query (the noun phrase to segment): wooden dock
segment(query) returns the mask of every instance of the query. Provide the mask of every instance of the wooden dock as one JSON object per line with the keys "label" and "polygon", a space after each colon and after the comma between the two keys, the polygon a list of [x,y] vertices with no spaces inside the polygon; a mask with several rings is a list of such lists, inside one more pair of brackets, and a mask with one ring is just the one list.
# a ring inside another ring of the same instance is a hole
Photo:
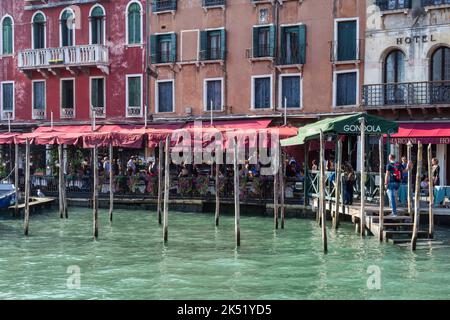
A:
{"label": "wooden dock", "polygon": [[[414,224],[413,217],[407,214],[407,208],[397,208],[398,216],[391,216],[391,210],[388,206],[384,208],[382,239],[384,242],[394,244],[403,247],[410,247],[413,233],[413,228]],[[366,231],[378,239],[380,238],[379,205],[374,205],[366,204],[365,209],[365,223]],[[427,248],[431,247],[436,248],[441,246],[445,243],[436,240],[429,236],[428,231],[418,229],[417,248]],[[359,224],[360,214],[360,205],[356,203],[357,204],[340,206],[340,214],[350,216],[353,223]],[[326,201],[326,209],[329,214],[335,211],[335,203]],[[428,215],[428,209],[424,207],[420,209],[420,215]],[[313,199],[313,209],[317,209],[318,199]],[[449,209],[442,209],[442,214],[448,214]],[[435,214],[439,214],[437,211]]]}
{"label": "wooden dock", "polygon": [[[45,197],[45,198],[34,197],[30,197],[29,207],[35,210],[42,207],[51,205],[56,199],[54,198]],[[20,210],[24,210],[25,208],[25,203],[23,203],[18,205],[18,209]],[[15,209],[15,205],[13,205],[8,207],[8,209],[13,210]]]}

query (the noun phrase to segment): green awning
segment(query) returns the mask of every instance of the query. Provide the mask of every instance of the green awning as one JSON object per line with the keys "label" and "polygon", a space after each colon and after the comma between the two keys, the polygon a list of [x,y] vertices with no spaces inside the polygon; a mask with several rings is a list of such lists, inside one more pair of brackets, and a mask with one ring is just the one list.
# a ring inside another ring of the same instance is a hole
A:
{"label": "green awning", "polygon": [[297,136],[280,141],[282,146],[287,146],[300,145],[305,143],[305,141],[319,137],[321,129],[324,134],[349,135],[360,135],[360,123],[359,119],[363,117],[365,118],[366,126],[366,135],[376,135],[393,134],[398,131],[398,124],[395,122],[386,120],[383,118],[363,113],[354,113],[356,114],[347,115],[331,118],[326,118],[317,122],[305,126],[299,129]]}

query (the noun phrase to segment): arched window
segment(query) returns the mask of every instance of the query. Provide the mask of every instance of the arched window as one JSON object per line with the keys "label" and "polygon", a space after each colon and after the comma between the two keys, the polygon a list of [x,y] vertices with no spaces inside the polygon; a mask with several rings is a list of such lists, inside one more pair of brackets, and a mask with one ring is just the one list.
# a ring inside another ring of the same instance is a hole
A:
{"label": "arched window", "polygon": [[46,21],[45,17],[42,13],[38,12],[38,13],[34,15],[32,23],[33,49],[40,49],[45,48],[45,33]]}
{"label": "arched window", "polygon": [[128,28],[127,32],[128,44],[141,44],[142,33],[141,8],[140,4],[136,2],[133,2],[129,4],[127,12],[127,28]]}
{"label": "arched window", "polygon": [[105,42],[105,13],[102,7],[97,5],[97,6],[93,7],[93,8],[90,15],[90,30],[91,34],[90,38],[91,40],[91,44],[104,44]]}
{"label": "arched window", "polygon": [[72,11],[68,9],[67,9],[65,10],[64,10],[61,16],[60,21],[61,33],[60,31],[61,39],[61,46],[73,46],[75,41],[74,42],[75,22],[75,17]]}
{"label": "arched window", "polygon": [[450,80],[450,48],[446,47],[440,47],[433,53],[431,61],[431,81],[441,81]]}
{"label": "arched window", "polygon": [[3,18],[1,28],[2,26],[2,54],[12,54],[13,52],[13,21],[11,17],[7,16]]}
{"label": "arched window", "polygon": [[385,62],[384,76],[384,80],[386,84],[385,97],[385,101],[387,105],[404,105],[408,94],[407,86],[401,83],[405,81],[405,56],[403,52],[399,50],[394,50],[387,55]]}
{"label": "arched window", "polygon": [[386,56],[385,65],[385,83],[397,83],[405,81],[405,56],[403,52],[399,50],[394,50]]}

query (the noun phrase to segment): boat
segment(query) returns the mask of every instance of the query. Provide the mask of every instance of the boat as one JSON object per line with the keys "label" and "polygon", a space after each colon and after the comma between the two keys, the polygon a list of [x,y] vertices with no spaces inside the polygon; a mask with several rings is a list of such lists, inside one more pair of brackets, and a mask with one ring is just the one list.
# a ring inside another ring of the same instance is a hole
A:
{"label": "boat", "polygon": [[0,210],[6,209],[10,206],[14,204],[15,204],[16,198],[16,192],[14,184],[8,183],[0,183]]}

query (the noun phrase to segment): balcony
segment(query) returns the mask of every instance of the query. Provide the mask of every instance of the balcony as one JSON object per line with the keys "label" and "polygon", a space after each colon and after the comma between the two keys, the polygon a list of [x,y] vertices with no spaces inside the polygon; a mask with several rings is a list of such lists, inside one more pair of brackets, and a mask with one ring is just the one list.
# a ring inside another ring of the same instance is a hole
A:
{"label": "balcony", "polygon": [[432,82],[419,82],[401,83],[381,84],[367,85],[363,86],[363,99],[362,104],[367,108],[374,108],[378,109],[384,107],[396,107],[421,106],[420,107],[446,104],[450,104],[450,81],[436,81]]}
{"label": "balcony", "polygon": [[411,0],[377,0],[376,3],[379,7],[381,11],[382,11],[403,10],[412,8],[411,7]]}
{"label": "balcony", "polygon": [[140,107],[128,106],[126,112],[126,117],[133,118],[138,118],[142,117],[142,108]]}
{"label": "balcony", "polygon": [[152,9],[154,13],[171,12],[172,12],[176,11],[177,7],[177,1],[175,0],[153,0],[152,3]]}
{"label": "balcony", "polygon": [[10,110],[2,110],[1,115],[1,120],[10,121],[14,120],[14,111]]}
{"label": "balcony", "polygon": [[105,108],[103,107],[91,107],[91,115],[95,115],[95,118],[104,118],[106,117]]}
{"label": "balcony", "polygon": [[345,46],[341,52],[339,49],[338,41],[330,41],[330,61],[334,64],[339,64],[356,63],[363,60],[363,55],[364,49],[363,51],[364,39],[360,39],[356,41],[356,46],[353,48],[349,48],[349,46]]}
{"label": "balcony", "polygon": [[32,112],[32,119],[37,120],[42,120],[46,119],[46,113],[45,109],[33,109]]}
{"label": "balcony", "polygon": [[431,6],[435,6],[450,5],[450,0],[422,0],[422,6],[424,7]]}
{"label": "balcony", "polygon": [[84,46],[80,46],[53,48],[40,49],[20,51],[18,55],[18,66],[21,71],[26,71],[37,70],[43,72],[47,70],[56,75],[57,70],[62,68],[69,69],[73,68],[94,67],[98,68],[108,75],[109,71],[108,65],[109,61],[109,56],[108,47],[101,45],[86,45]]}
{"label": "balcony", "polygon": [[75,109],[73,108],[61,108],[61,112],[60,117],[62,119],[71,119],[75,118]]}
{"label": "balcony", "polygon": [[224,54],[225,56],[224,50],[223,50],[220,48],[212,48],[202,51],[199,52],[200,60],[203,61],[219,61],[224,60]]}
{"label": "balcony", "polygon": [[226,4],[226,0],[202,0],[202,6],[206,8],[211,7],[224,7]]}

